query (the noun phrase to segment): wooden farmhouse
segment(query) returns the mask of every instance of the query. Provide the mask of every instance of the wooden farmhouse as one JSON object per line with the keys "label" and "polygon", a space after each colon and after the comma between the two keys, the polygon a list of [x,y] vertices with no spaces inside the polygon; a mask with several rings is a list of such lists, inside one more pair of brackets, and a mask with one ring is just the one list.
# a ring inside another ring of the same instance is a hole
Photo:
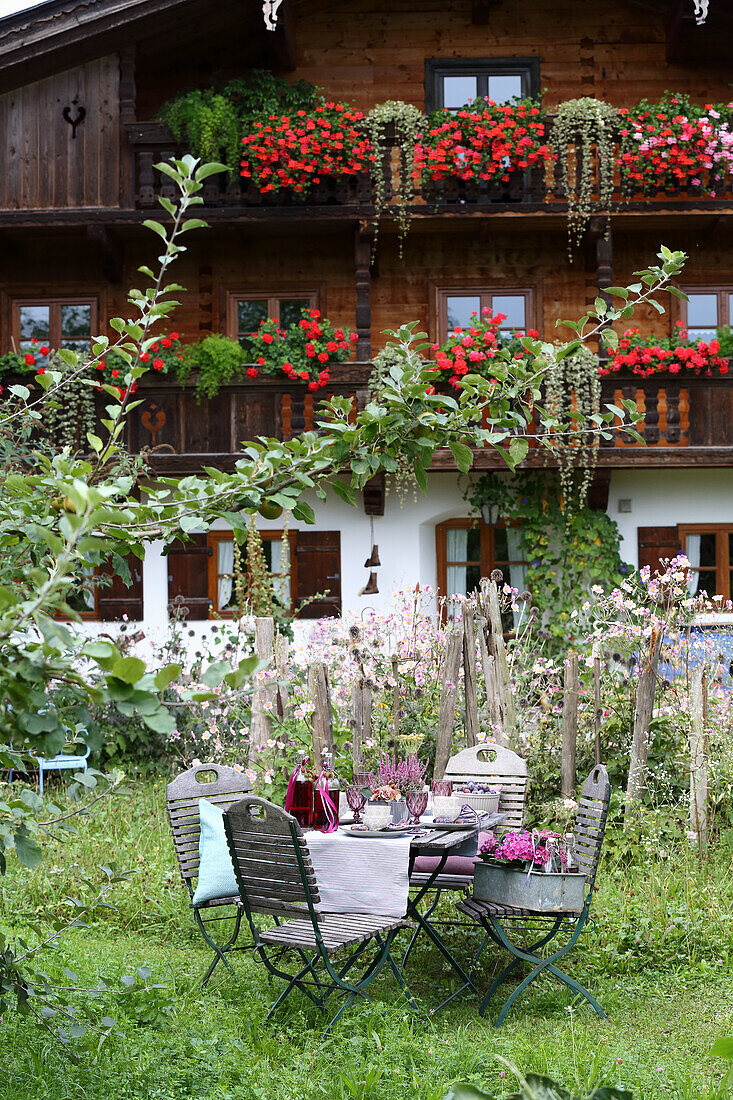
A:
{"label": "wooden farmhouse", "polygon": [[[188,150],[157,117],[163,105],[178,93],[248,76],[254,69],[316,84],[328,101],[348,103],[363,113],[391,99],[451,114],[482,95],[500,103],[541,95],[548,136],[560,104],[588,96],[626,110],[674,92],[699,105],[729,102],[733,13],[723,0],[711,0],[705,25],[696,25],[692,0],[620,0],[609,6],[574,0],[281,0],[269,30],[257,0],[51,0],[0,20],[0,354],[66,346],[84,348],[114,315],[127,315],[126,293],[139,283],[138,266],[155,259],[155,240],[142,223],[157,212],[157,196],[172,193],[156,162]],[[128,444],[151,452],[150,464],[163,475],[182,475],[207,465],[232,466],[243,441],[262,435],[288,438],[309,427],[326,392],[366,398],[373,357],[386,342],[383,332],[417,320],[436,344],[485,307],[504,314],[506,329],[561,339],[556,321],[578,317],[604,287],[627,284],[633,271],[648,266],[662,244],[689,254],[680,286],[690,295],[662,316],[646,310],[637,319],[642,335],[661,340],[681,328],[707,341],[733,320],[733,179],[729,165],[720,185],[630,192],[614,183],[609,224],[597,187],[589,220],[568,259],[567,200],[559,167],[519,171],[499,187],[446,179],[412,196],[409,233],[401,243],[397,194],[387,194],[374,248],[375,194],[369,178],[351,178],[304,193],[264,191],[238,174],[210,177],[204,193],[209,230],[191,235],[175,276],[186,288],[171,323],[185,345],[211,334],[246,336],[248,320],[312,309],[358,335],[350,360],[333,364],[328,385],[314,393],[298,379],[241,372],[210,399],[196,397],[194,376],[186,382],[152,371],[139,384],[143,402],[132,416]],[[684,548],[708,590],[731,596],[733,529],[733,376],[664,372],[643,376],[623,370],[603,377],[603,401],[632,397],[643,412],[644,446],[623,435],[601,446],[591,498],[619,524],[625,561],[644,565]],[[383,606],[395,589],[418,582],[444,593],[468,589],[477,575],[499,564],[521,588],[522,566],[513,529],[473,523],[464,494],[469,481],[502,463],[489,449],[477,450],[472,474],[461,477],[449,452],[436,454],[426,493],[400,495],[376,479],[355,510],[335,498],[315,503],[317,525],[290,524],[289,597],[306,619]],[[152,546],[131,588],[103,588],[85,610],[90,619],[130,618],[162,629],[176,595],[184,599],[192,623],[225,613],[231,594],[232,533],[218,529],[170,550]],[[282,572],[282,520],[261,520],[271,572]],[[379,546],[378,591],[361,595],[373,542]],[[401,171],[395,155],[388,181]],[[527,464],[544,461],[535,449]]]}

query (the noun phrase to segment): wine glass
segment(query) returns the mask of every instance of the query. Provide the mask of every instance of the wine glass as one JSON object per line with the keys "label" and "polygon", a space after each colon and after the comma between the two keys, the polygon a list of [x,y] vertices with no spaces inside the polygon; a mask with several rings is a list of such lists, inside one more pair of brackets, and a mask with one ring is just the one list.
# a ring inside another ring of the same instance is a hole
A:
{"label": "wine glass", "polygon": [[407,792],[405,798],[408,811],[412,816],[412,824],[419,825],[421,815],[425,812],[428,801],[428,792],[422,790],[418,791],[411,791]]}
{"label": "wine glass", "polygon": [[366,803],[366,796],[362,787],[353,784],[346,788],[346,797],[349,808],[353,811],[355,824],[359,824],[361,811],[364,807]]}

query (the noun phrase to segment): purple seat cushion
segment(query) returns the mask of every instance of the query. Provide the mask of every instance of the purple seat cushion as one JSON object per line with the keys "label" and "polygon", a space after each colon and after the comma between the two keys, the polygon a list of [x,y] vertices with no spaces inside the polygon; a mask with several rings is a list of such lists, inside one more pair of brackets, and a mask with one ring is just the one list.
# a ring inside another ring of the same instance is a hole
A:
{"label": "purple seat cushion", "polygon": [[[479,856],[449,856],[440,873],[448,875],[457,875],[473,877],[474,873],[474,866]],[[428,874],[434,871],[440,862],[440,857],[426,856],[418,856],[415,861],[414,872]],[[491,832],[480,832],[478,839],[478,850],[487,839],[491,836]]]}

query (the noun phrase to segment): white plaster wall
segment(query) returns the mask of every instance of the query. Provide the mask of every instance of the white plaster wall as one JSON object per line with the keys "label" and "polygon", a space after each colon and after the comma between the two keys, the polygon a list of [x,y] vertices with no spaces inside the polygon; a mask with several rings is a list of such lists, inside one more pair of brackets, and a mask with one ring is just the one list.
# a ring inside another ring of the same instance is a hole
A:
{"label": "white plaster wall", "polygon": [[[638,551],[637,528],[644,526],[661,526],[696,523],[733,523],[733,469],[677,469],[671,468],[666,470],[619,470],[612,473],[609,490],[608,513],[617,523],[622,537],[621,552],[623,559],[638,568]],[[631,513],[618,513],[619,499],[631,499]]]}

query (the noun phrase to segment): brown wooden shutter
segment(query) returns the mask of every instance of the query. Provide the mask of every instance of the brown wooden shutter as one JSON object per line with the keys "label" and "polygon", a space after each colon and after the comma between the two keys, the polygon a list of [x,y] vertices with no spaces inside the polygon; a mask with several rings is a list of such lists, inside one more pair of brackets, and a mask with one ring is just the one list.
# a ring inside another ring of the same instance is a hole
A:
{"label": "brown wooden shutter", "polygon": [[167,551],[168,563],[168,597],[170,618],[170,605],[178,595],[183,598],[182,606],[188,609],[188,620],[205,620],[209,618],[210,601],[208,583],[208,562],[213,550],[208,545],[207,534],[193,534],[185,542],[177,540],[171,544]]}
{"label": "brown wooden shutter", "polygon": [[682,551],[677,526],[664,526],[662,527],[638,527],[638,558],[639,568],[648,565],[653,573],[661,568],[661,559],[674,557]]}
{"label": "brown wooden shutter", "polygon": [[[304,619],[315,619],[327,616],[341,616],[341,564],[340,531],[298,531],[295,553],[297,562],[294,608],[298,617]],[[307,598],[327,591],[327,597],[309,603],[300,611],[301,603]]]}
{"label": "brown wooden shutter", "polygon": [[98,575],[112,578],[111,584],[106,583],[98,587],[97,605],[100,621],[121,621],[126,617],[131,621],[139,621],[143,619],[143,598],[142,561],[133,554],[126,557],[132,583],[128,587],[114,568],[111,560],[98,568]]}

